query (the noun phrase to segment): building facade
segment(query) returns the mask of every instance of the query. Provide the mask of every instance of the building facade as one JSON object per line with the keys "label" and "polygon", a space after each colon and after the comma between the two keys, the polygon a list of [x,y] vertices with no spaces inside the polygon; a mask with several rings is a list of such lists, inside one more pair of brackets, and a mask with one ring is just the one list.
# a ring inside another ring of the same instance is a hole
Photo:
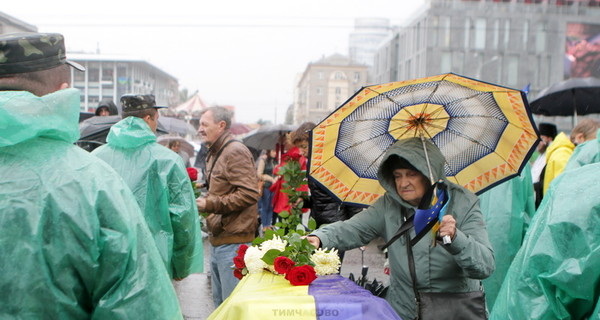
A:
{"label": "building facade", "polygon": [[[518,89],[530,88],[529,97],[536,97],[537,93],[551,84],[569,77],[587,75],[598,67],[592,62],[586,73],[576,68],[576,57],[568,49],[582,39],[598,41],[600,34],[600,2],[596,0],[567,1],[559,0],[427,0],[424,6],[408,26],[398,27],[377,51],[374,62],[375,82],[380,83],[417,78],[451,72]],[[600,49],[596,54],[596,64],[600,61]]]}
{"label": "building facade", "polygon": [[335,54],[330,56],[309,64],[300,78],[296,86],[293,111],[293,124],[300,124],[307,121],[318,123],[353,95],[357,91],[367,83],[368,66],[353,62],[349,57],[339,54]]}
{"label": "building facade", "polygon": [[355,21],[354,31],[349,35],[349,56],[351,60],[357,63],[369,66],[369,74],[367,82],[371,82],[373,79],[373,73],[372,69],[374,62],[374,57],[378,47],[391,33],[390,20],[386,18],[357,18]]}
{"label": "building facade", "polygon": [[37,32],[38,30],[36,26],[27,23],[6,14],[0,11],[0,34],[18,33],[23,32]]}
{"label": "building facade", "polygon": [[179,87],[178,80],[169,74],[144,60],[121,56],[113,56],[97,54],[86,54],[68,53],[69,59],[78,62],[86,68],[86,72],[78,72],[72,71],[73,81],[73,87],[81,89],[81,110],[93,112],[102,99],[112,99],[119,107],[119,100],[122,95],[128,93],[151,94],[155,95],[157,104],[165,106],[175,106],[180,102],[178,92]]}

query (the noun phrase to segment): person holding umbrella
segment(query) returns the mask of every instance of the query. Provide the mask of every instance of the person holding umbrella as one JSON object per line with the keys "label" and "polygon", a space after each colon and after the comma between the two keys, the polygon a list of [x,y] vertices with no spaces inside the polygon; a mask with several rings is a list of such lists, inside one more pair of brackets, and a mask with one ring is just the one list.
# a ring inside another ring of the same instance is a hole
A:
{"label": "person holding umbrella", "polygon": [[[388,252],[390,261],[391,277],[390,288],[386,299],[403,319],[412,319],[426,309],[419,309],[415,299],[423,302],[428,293],[474,293],[480,297],[475,309],[479,311],[478,317],[485,317],[485,305],[482,292],[481,280],[487,278],[495,269],[494,257],[477,196],[464,188],[445,179],[444,170],[445,158],[437,147],[428,140],[417,138],[399,139],[385,153],[377,173],[378,180],[385,190],[385,194],[370,207],[348,220],[334,223],[316,230],[306,238],[316,247],[333,248],[347,250],[364,245],[377,237],[382,237],[389,243]],[[398,232],[402,224],[413,217],[417,208],[429,204],[432,185],[430,176],[448,191],[449,200],[437,234],[439,238],[447,236],[453,241],[449,244],[431,247],[431,241],[426,237],[415,243],[413,247],[408,244],[417,236],[412,228],[394,243],[390,241]],[[411,272],[411,262],[414,263],[414,272]],[[461,303],[455,303],[456,307],[460,307]],[[450,309],[441,312],[452,312]]]}

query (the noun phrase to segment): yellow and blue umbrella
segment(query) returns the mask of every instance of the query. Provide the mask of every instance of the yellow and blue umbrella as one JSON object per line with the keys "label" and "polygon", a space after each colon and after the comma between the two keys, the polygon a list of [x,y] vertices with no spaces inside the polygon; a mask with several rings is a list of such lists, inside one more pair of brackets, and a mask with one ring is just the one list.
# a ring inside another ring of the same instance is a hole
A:
{"label": "yellow and blue umbrella", "polygon": [[444,170],[448,180],[463,186],[477,194],[518,174],[533,151],[539,138],[524,92],[484,82],[450,73],[431,77],[364,87],[321,122],[312,131],[309,164],[309,177],[343,203],[366,206],[371,204],[386,191],[379,184],[376,176],[379,165],[386,150],[399,139],[414,137],[424,137],[431,140],[441,151],[446,161]]}

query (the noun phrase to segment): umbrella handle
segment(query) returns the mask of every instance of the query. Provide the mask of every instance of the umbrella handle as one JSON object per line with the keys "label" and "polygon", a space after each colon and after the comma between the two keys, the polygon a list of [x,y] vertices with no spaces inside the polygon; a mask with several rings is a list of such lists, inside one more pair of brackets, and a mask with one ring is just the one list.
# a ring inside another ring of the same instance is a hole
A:
{"label": "umbrella handle", "polygon": [[442,241],[443,239],[443,244],[446,245],[451,244],[452,242],[452,241],[450,237],[451,236],[446,235],[444,237],[443,235]]}

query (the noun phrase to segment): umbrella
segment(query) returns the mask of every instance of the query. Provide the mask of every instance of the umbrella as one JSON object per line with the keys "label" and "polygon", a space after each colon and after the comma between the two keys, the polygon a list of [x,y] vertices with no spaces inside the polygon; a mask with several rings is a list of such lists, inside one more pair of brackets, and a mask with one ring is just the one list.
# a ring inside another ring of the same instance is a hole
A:
{"label": "umbrella", "polygon": [[188,157],[193,157],[195,153],[195,149],[194,147],[190,142],[183,138],[178,136],[166,135],[162,135],[158,137],[157,138],[157,142],[162,145],[168,147],[169,142],[176,140],[180,142],[180,150],[188,154],[190,156]]}
{"label": "umbrella", "polygon": [[190,124],[183,120],[171,117],[164,116],[160,116],[158,120],[158,130],[160,130],[169,133],[175,133],[183,135],[196,135],[196,129]]}
{"label": "umbrella", "polygon": [[286,133],[290,132],[296,129],[298,127],[294,125],[277,124],[279,125],[266,125],[259,128],[259,129],[243,138],[243,143],[248,146],[258,150],[275,150],[278,143],[284,142],[282,140]]}
{"label": "umbrella", "polygon": [[316,126],[311,133],[311,145],[309,164],[309,177],[343,203],[366,206],[371,204],[385,192],[377,180],[376,173],[385,151],[398,139],[421,136],[430,140],[440,149],[446,160],[445,173],[449,180],[477,193],[518,174],[533,151],[539,138],[523,92],[452,74],[445,74],[426,78],[364,87]]}
{"label": "umbrella", "polygon": [[584,115],[594,113],[600,113],[600,79],[592,77],[586,78],[572,78],[554,84],[540,92],[537,98],[530,103],[531,107],[533,113],[548,116],[571,116]]}
{"label": "umbrella", "polygon": [[240,135],[248,133],[253,130],[252,129],[252,128],[245,124],[241,123],[232,123],[230,127],[230,132],[234,135]]}
{"label": "umbrella", "polygon": [[86,140],[95,141],[103,143],[106,143],[106,138],[110,129],[110,127],[122,119],[121,116],[116,115],[112,116],[93,116],[79,123],[80,136],[80,140]]}

